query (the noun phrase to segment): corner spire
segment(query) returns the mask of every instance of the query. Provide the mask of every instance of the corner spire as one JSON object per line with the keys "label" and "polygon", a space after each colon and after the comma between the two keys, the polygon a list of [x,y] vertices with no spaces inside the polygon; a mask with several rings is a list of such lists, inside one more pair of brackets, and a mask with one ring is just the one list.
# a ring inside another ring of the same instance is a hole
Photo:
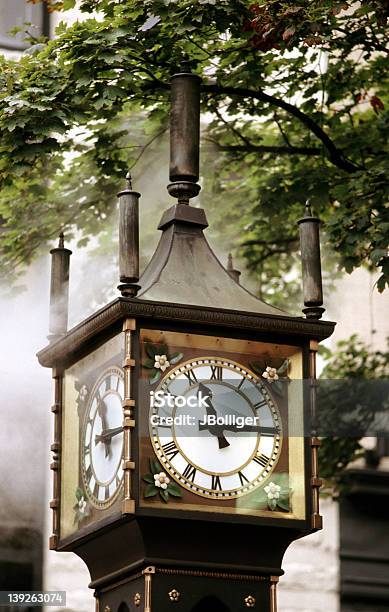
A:
{"label": "corner spire", "polygon": [[240,277],[241,273],[239,270],[235,269],[234,268],[233,262],[233,258],[231,253],[228,254],[227,267],[227,271],[230,277],[238,284],[240,283]]}
{"label": "corner spire", "polygon": [[139,282],[139,202],[140,194],[132,189],[132,180],[131,173],[127,171],[126,178],[126,186],[124,190],[118,193],[119,203],[119,267],[120,283],[118,289],[124,297],[135,297],[139,289],[138,280]]}
{"label": "corner spire", "polygon": [[69,285],[70,256],[72,252],[64,246],[64,234],[62,230],[59,235],[58,246],[50,250],[51,258],[50,300],[49,321],[49,341],[51,342],[57,339],[61,336],[66,333],[68,324],[68,307]]}
{"label": "corner spire", "polygon": [[319,229],[320,225],[320,219],[316,217],[312,216],[310,201],[308,199],[305,204],[305,213],[303,218],[298,221],[300,236],[300,244],[302,267],[303,283],[304,305],[303,311],[307,318],[312,319],[320,319],[325,310],[322,306],[323,302],[322,279],[321,268],[320,245]]}

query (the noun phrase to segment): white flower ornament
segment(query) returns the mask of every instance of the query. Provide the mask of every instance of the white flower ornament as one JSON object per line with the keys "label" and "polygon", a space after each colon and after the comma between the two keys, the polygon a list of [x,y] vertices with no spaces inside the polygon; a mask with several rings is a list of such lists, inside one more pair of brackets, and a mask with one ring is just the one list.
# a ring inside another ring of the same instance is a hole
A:
{"label": "white flower ornament", "polygon": [[156,369],[160,369],[163,373],[170,365],[170,363],[166,355],[155,355],[155,359],[154,366]]}
{"label": "white flower ornament", "polygon": [[155,474],[154,476],[155,486],[160,488],[165,490],[170,482],[170,480],[164,472],[160,472],[159,474]]}
{"label": "white flower ornament", "polygon": [[280,495],[281,487],[278,485],[272,482],[270,482],[265,488],[264,486],[264,490],[266,493],[269,501],[271,500],[275,500],[279,499]]}
{"label": "white flower ornament", "polygon": [[85,401],[86,398],[88,394],[88,389],[85,384],[81,387],[81,388],[79,392],[79,396],[81,400],[81,401]]}
{"label": "white flower ornament", "polygon": [[87,503],[84,498],[83,495],[78,502],[79,512],[82,514],[84,514],[86,510]]}
{"label": "white flower ornament", "polygon": [[278,380],[279,376],[278,376],[276,368],[270,367],[272,366],[267,366],[265,371],[262,373],[262,377],[266,379],[270,384],[274,381]]}

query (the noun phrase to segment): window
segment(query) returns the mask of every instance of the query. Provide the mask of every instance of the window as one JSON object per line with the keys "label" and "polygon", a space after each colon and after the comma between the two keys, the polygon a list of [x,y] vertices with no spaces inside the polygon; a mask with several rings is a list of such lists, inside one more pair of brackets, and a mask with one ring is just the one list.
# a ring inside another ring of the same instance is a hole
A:
{"label": "window", "polygon": [[38,4],[36,5],[29,3],[25,0],[0,0],[0,49],[17,50],[24,50],[28,45],[23,40],[23,34],[21,33],[16,36],[9,35],[9,31],[16,26],[22,26],[27,22],[33,23],[35,27],[31,32],[35,35],[49,35],[49,15],[44,4]]}

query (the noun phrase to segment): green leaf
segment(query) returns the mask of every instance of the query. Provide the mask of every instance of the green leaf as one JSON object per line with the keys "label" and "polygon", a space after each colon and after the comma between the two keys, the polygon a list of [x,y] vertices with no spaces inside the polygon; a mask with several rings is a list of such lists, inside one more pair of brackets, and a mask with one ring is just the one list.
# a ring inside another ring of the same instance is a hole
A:
{"label": "green leaf", "polygon": [[175,483],[170,482],[166,490],[167,490],[169,494],[175,497],[182,497],[182,492],[179,486]]}
{"label": "green leaf", "polygon": [[81,488],[77,488],[75,494],[77,500],[80,501],[83,496],[83,492]]}
{"label": "green leaf", "polygon": [[161,372],[160,370],[156,370],[153,376],[151,376],[149,380],[149,384],[152,385],[156,383],[161,377]]}
{"label": "green leaf", "polygon": [[153,475],[158,474],[163,471],[161,466],[159,462],[155,459],[154,458],[150,458],[149,462],[150,466],[150,469]]}
{"label": "green leaf", "polygon": [[268,505],[270,510],[274,511],[276,508],[277,504],[277,500],[273,499],[269,499],[271,500],[268,500]]}
{"label": "green leaf", "polygon": [[153,474],[147,474],[142,477],[142,478],[146,483],[153,484],[155,483],[155,478],[154,480]]}
{"label": "green leaf", "polygon": [[148,484],[145,489],[144,496],[145,498],[152,497],[158,494],[158,488],[151,484]]}
{"label": "green leaf", "polygon": [[167,357],[168,352],[168,348],[166,344],[164,343],[157,346],[158,350],[157,354],[162,355],[166,355]]}
{"label": "green leaf", "polygon": [[167,491],[168,490],[161,489],[160,487],[159,492],[159,493],[164,502],[167,503],[168,501],[169,495]]}
{"label": "green leaf", "polygon": [[289,500],[287,495],[285,496],[281,495],[279,499],[277,501],[277,506],[286,511],[289,511]]}
{"label": "green leaf", "polygon": [[249,367],[257,374],[261,374],[264,368],[262,363],[258,361],[254,361],[249,363]]}
{"label": "green leaf", "polygon": [[155,361],[155,355],[159,354],[158,351],[158,347],[150,343],[147,343],[145,349],[146,347],[146,351],[149,357]]}
{"label": "green leaf", "polygon": [[183,353],[175,352],[177,353],[172,354],[168,359],[170,364],[173,365],[179,362],[183,357],[184,356]]}
{"label": "green leaf", "polygon": [[153,369],[155,361],[152,359],[146,359],[143,364],[142,364],[144,368],[151,369]]}

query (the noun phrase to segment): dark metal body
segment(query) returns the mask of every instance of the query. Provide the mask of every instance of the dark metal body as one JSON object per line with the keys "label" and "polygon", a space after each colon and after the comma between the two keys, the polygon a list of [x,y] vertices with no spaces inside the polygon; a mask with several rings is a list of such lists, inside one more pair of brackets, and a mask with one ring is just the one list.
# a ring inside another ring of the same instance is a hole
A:
{"label": "dark metal body", "polygon": [[[78,532],[75,536],[55,542],[57,550],[73,551],[85,561],[91,574],[91,585],[100,601],[99,610],[103,611],[107,604],[116,612],[119,600],[126,602],[130,610],[140,609],[133,603],[134,589],[144,595],[144,571],[152,566],[154,591],[151,610],[170,610],[172,605],[188,612],[208,596],[212,595],[227,611],[238,609],[238,600],[244,610],[246,596],[254,597],[260,609],[274,612],[276,608],[270,606],[273,586],[282,572],[281,565],[283,556],[290,543],[320,527],[313,512],[311,491],[312,467],[311,439],[306,439],[307,519],[291,525],[286,519],[277,521],[205,512],[199,518],[198,511],[140,508],[140,488],[139,475],[135,469],[132,484],[132,495],[135,501],[135,514],[113,515],[106,520]],[[309,352],[311,339],[322,340],[333,331],[333,324],[285,316],[223,310],[177,304],[159,303],[141,299],[118,298],[38,354],[41,364],[54,367],[56,374],[121,331],[123,320],[135,316],[138,328],[165,329],[231,337],[255,339],[300,345],[304,352],[304,377],[310,376]],[[135,386],[139,375],[139,343],[135,342],[135,367],[131,375]],[[133,444],[135,466],[139,456],[138,432],[135,426]],[[180,602],[170,600],[168,594],[174,588],[182,594]],[[232,574],[242,574],[242,579],[233,579]]]}
{"label": "dark metal body", "polygon": [[100,608],[104,610],[107,606],[112,610],[136,612],[138,610],[165,612],[173,610],[199,612],[226,612],[251,608],[259,610],[275,610],[275,589],[278,578],[225,572],[209,572],[162,567],[150,566],[138,572],[128,581],[119,581],[110,589],[102,589],[99,594],[99,600]]}
{"label": "dark metal body", "polygon": [[67,330],[68,322],[68,306],[69,284],[69,271],[71,251],[64,247],[64,242],[63,235],[61,235],[58,246],[50,251],[51,255],[51,275],[50,300],[49,339],[53,340],[64,334]]}

